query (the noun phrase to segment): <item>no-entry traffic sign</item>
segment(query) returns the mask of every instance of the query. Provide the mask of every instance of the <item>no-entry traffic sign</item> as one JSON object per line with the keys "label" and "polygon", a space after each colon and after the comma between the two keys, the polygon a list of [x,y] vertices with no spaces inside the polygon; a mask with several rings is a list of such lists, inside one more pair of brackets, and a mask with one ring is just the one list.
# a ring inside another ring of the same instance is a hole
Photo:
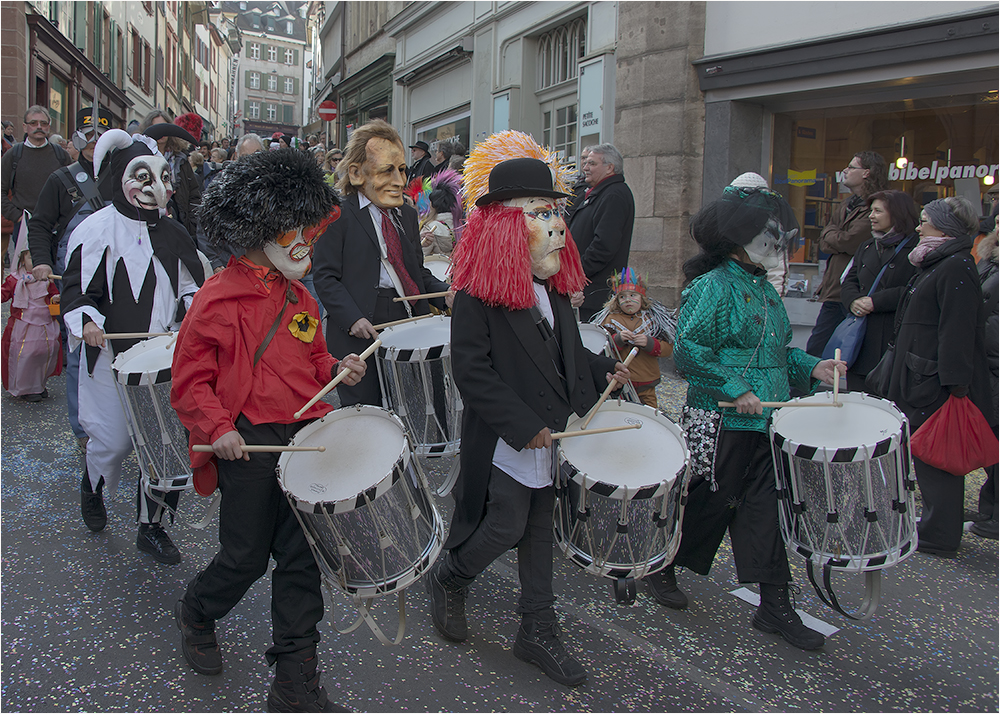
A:
{"label": "no-entry traffic sign", "polygon": [[326,121],[332,121],[336,119],[338,111],[336,103],[330,100],[327,100],[320,103],[317,110],[320,118]]}

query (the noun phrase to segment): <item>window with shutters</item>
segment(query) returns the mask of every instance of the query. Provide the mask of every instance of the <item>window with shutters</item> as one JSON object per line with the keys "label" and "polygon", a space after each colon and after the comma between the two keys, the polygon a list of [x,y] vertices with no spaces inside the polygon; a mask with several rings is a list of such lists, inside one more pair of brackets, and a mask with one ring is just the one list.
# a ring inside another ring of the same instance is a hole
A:
{"label": "window with shutters", "polygon": [[270,44],[267,48],[267,57],[268,61],[274,62],[278,62],[278,47]]}
{"label": "window with shutters", "polygon": [[286,77],[284,81],[284,93],[289,94],[293,94],[295,82],[294,78],[290,77]]}
{"label": "window with shutters", "polygon": [[261,47],[260,43],[250,42],[250,59],[260,59],[261,55]]}
{"label": "window with shutters", "polygon": [[277,105],[272,103],[267,103],[266,107],[267,115],[267,120],[272,122],[276,120],[277,116]]}
{"label": "window with shutters", "polygon": [[540,36],[537,44],[538,89],[541,90],[578,77],[578,61],[586,54],[586,18],[579,17]]}
{"label": "window with shutters", "polygon": [[134,84],[139,85],[141,81],[141,42],[140,37],[136,29],[132,28],[130,32],[131,36],[130,40],[131,44],[131,61],[130,65],[131,71],[131,79]]}
{"label": "window with shutters", "polygon": [[290,65],[294,64],[294,50],[286,48],[285,51],[285,64]]}
{"label": "window with shutters", "polygon": [[143,85],[144,92],[148,94],[151,90],[152,87],[151,80],[152,57],[150,45],[144,41],[143,44]]}
{"label": "window with shutters", "polygon": [[277,75],[271,73],[268,77],[268,91],[276,92],[278,89],[278,80]]}
{"label": "window with shutters", "polygon": [[260,102],[256,101],[249,101],[249,107],[248,114],[250,119],[260,119]]}
{"label": "window with shutters", "polygon": [[252,89],[260,89],[261,83],[261,76],[259,72],[249,72],[249,87]]}
{"label": "window with shutters", "polygon": [[282,108],[283,115],[282,119],[283,123],[290,124],[294,123],[294,107],[291,105],[283,105]]}

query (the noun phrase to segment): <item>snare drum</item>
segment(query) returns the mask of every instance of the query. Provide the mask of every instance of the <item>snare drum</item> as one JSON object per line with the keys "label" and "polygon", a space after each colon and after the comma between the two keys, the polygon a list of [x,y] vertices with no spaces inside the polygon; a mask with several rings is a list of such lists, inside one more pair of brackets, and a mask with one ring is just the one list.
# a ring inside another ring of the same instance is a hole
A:
{"label": "snare drum", "polygon": [[[840,393],[842,407],[816,408],[789,406],[774,411],[770,425],[780,507],[781,530],[787,546],[815,564],[850,572],[878,570],[895,564],[910,555],[916,547],[914,495],[915,482],[910,472],[908,420],[892,403],[862,392]],[[803,403],[833,400],[829,392],[792,401]]]}
{"label": "snare drum", "polygon": [[[605,402],[587,427],[596,428],[640,423],[640,429],[561,439],[559,443],[559,473],[555,514],[555,538],[563,553],[588,573],[612,579],[641,578],[661,569],[672,561],[680,542],[684,495],[688,485],[689,457],[685,438],[680,428],[653,408],[640,404]],[[578,430],[584,419],[578,419],[567,426],[567,430]],[[663,481],[650,481],[652,474],[664,474]]]}
{"label": "snare drum", "polygon": [[609,333],[601,326],[589,323],[579,323],[579,328],[582,341],[584,345],[587,349],[595,354],[607,356],[612,356],[609,342]]}
{"label": "snare drum", "polygon": [[433,254],[424,257],[423,261],[426,268],[439,280],[446,282],[450,282],[450,275],[451,261],[449,257],[441,254]]}
{"label": "snare drum", "polygon": [[378,407],[358,405],[336,410],[302,428],[291,441],[292,446],[326,446],[326,452],[284,452],[279,459],[277,469],[279,482],[306,534],[324,580],[360,601],[402,591],[425,573],[441,551],[444,539],[444,525],[431,497],[427,482],[412,456],[403,425],[397,417]]}
{"label": "snare drum", "polygon": [[145,340],[118,354],[111,365],[126,417],[126,421],[139,464],[144,490],[173,491],[190,489],[193,485],[187,447],[188,441],[186,432],[170,403],[171,377],[171,366],[174,350],[174,336],[160,336]]}
{"label": "snare drum", "polygon": [[383,396],[383,406],[401,418],[413,441],[417,456],[438,456],[453,455],[458,452],[463,407],[461,397],[453,379],[450,352],[450,317],[435,316],[414,322],[387,328],[380,335],[382,343],[378,350],[376,363]]}

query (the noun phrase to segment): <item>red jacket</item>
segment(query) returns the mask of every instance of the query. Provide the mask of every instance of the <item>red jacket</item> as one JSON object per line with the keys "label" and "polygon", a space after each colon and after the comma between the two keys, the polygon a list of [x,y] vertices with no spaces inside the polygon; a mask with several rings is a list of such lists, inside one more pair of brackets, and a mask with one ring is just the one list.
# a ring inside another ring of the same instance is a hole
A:
{"label": "red jacket", "polygon": [[[294,413],[330,381],[338,363],[329,353],[319,325],[318,304],[299,281],[290,282],[297,303],[289,302],[279,327],[255,367],[254,355],[281,311],[289,281],[280,275],[267,290],[259,276],[245,264],[232,258],[226,269],[208,279],[197,293],[184,319],[175,346],[172,368],[171,403],[183,425],[190,431],[189,445],[211,444],[226,433],[236,430],[235,421],[241,413],[253,423],[295,423]],[[333,409],[321,400],[302,415],[301,420],[319,418]],[[212,461],[214,454],[189,451],[192,467],[197,470]]]}

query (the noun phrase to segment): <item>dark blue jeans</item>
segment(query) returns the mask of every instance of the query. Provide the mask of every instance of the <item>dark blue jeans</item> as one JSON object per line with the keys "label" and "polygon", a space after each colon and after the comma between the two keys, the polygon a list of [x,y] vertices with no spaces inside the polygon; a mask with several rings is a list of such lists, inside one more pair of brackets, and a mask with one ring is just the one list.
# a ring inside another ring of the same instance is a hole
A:
{"label": "dark blue jeans", "polygon": [[822,304],[816,323],[807,343],[806,352],[811,355],[818,357],[822,357],[823,352],[829,340],[836,328],[849,314],[839,301],[827,301]]}

